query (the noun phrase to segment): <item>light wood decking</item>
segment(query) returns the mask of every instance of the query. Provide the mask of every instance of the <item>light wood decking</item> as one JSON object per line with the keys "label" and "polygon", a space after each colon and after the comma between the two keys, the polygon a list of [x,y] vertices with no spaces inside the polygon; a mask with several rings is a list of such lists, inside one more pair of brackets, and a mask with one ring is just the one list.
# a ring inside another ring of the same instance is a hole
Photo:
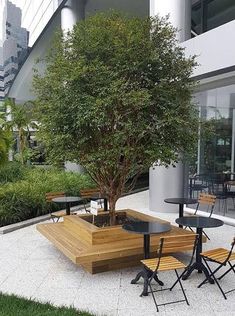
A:
{"label": "light wood decking", "polygon": [[[41,233],[71,260],[76,264],[81,265],[91,273],[97,273],[116,269],[138,265],[143,257],[143,235],[135,234],[131,234],[122,230],[121,226],[99,228],[88,222],[82,219],[88,215],[71,215],[64,217],[64,222],[59,223],[37,224],[37,230]],[[190,231],[181,229],[173,225],[171,231],[161,234],[151,235],[151,252],[154,257],[160,236],[178,236],[182,235],[182,241],[185,234],[194,234]],[[123,210],[130,216],[147,221],[155,221],[166,222],[159,219],[146,215],[140,213],[132,210]],[[168,253],[180,252],[190,250],[191,247],[179,240],[168,249]]]}

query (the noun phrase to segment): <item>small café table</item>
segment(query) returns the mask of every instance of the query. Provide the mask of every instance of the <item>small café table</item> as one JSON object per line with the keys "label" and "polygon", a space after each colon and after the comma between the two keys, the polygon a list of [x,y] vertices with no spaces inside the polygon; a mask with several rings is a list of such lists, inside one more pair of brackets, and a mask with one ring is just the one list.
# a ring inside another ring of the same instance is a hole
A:
{"label": "small caf\u00e9 table", "polygon": [[57,197],[52,199],[53,202],[58,203],[66,204],[66,215],[70,215],[70,209],[71,203],[78,202],[82,200],[80,197],[74,196],[66,196],[62,197]]}
{"label": "small caf\u00e9 table", "polygon": [[[196,228],[196,232],[198,235],[198,240],[196,250],[196,258],[195,262],[191,265],[186,273],[181,279],[185,280],[190,276],[193,271],[194,270],[198,270],[199,273],[205,272],[204,273],[207,279],[209,277],[209,273],[205,265],[203,264],[201,256],[202,248],[202,237],[203,229],[206,228],[213,228],[223,226],[224,222],[218,219],[213,218],[209,217],[195,216],[187,216],[185,217],[181,217],[176,219],[176,223],[185,226],[190,227],[194,227]],[[215,281],[211,278],[209,278],[209,281],[212,285]]]}
{"label": "small caf\u00e9 table", "polygon": [[[195,204],[199,201],[197,199],[187,198],[181,197],[183,198],[168,198],[163,201],[170,204],[178,204],[179,206],[179,217],[183,217],[184,215],[184,205],[191,204]],[[179,227],[182,228],[184,227],[180,224]]]}
{"label": "small caf\u00e9 table", "polygon": [[[143,237],[143,242],[144,258],[146,259],[150,258],[150,235],[153,234],[158,234],[166,232],[171,230],[171,225],[168,223],[153,222],[137,221],[130,221],[122,226],[123,229],[129,233],[142,234],[144,238]],[[143,277],[144,281],[144,287],[143,291],[141,295],[146,296],[148,295],[148,280],[150,276],[151,278],[152,272],[147,270],[144,267],[144,270],[143,270],[137,274],[135,278],[131,282],[131,284],[136,284],[141,277]],[[153,277],[157,283],[162,286],[163,282],[159,280],[157,276]]]}

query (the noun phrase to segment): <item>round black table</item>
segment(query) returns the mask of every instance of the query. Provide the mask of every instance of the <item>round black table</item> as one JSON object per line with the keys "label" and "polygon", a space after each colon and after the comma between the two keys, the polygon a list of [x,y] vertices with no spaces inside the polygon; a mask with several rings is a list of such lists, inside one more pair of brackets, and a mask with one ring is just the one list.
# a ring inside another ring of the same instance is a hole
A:
{"label": "round black table", "polygon": [[92,199],[96,200],[103,199],[104,201],[104,211],[108,211],[108,201],[107,197],[102,196],[101,194],[97,193],[98,194],[93,194],[91,197],[91,201]]}
{"label": "round black table", "polygon": [[[185,226],[191,227],[195,227],[198,235],[198,241],[196,249],[196,261],[191,265],[186,273],[183,277],[182,279],[184,280],[188,278],[191,275],[192,271],[196,269],[200,273],[204,272],[204,273],[207,279],[209,277],[209,273],[205,265],[203,264],[201,256],[202,248],[202,233],[204,228],[213,228],[223,226],[224,222],[218,219],[213,218],[209,217],[193,216],[188,216],[186,217],[181,217],[176,219],[176,223]],[[210,278],[209,282],[213,284],[214,280]]]}
{"label": "round black table", "polygon": [[61,203],[66,204],[66,215],[70,215],[70,209],[71,203],[76,202],[78,202],[82,200],[80,197],[72,196],[66,196],[62,197],[57,197],[52,199],[53,202],[57,203]]}
{"label": "round black table", "polygon": [[[147,259],[150,257],[150,235],[153,234],[157,234],[166,232],[171,230],[171,226],[169,223],[151,222],[140,221],[136,222],[134,221],[130,221],[130,222],[123,225],[122,228],[130,233],[141,234],[144,236],[143,246],[144,250],[144,258]],[[146,296],[148,295],[148,279],[152,276],[152,272],[144,268],[141,272],[139,272],[136,276],[131,282],[131,284],[136,284],[139,280],[142,276],[144,280],[144,287],[143,291],[141,295]],[[153,277],[157,283],[162,286],[163,282],[159,280],[157,276]]]}
{"label": "round black table", "polygon": [[[163,201],[170,204],[178,204],[179,206],[179,217],[183,217],[184,215],[184,205],[191,204],[195,204],[199,201],[196,199],[188,198],[184,198],[185,197],[181,198],[168,198]],[[182,228],[183,227],[181,224],[178,226]]]}

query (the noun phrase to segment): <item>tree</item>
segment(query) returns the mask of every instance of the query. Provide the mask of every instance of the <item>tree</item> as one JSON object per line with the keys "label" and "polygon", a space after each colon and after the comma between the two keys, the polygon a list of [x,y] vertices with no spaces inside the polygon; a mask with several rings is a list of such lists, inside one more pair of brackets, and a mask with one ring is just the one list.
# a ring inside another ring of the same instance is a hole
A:
{"label": "tree", "polygon": [[[176,30],[172,27],[166,18],[132,18],[113,11],[98,14],[78,23],[71,32],[65,36],[58,34],[52,49],[45,60],[47,67],[44,74],[36,72],[34,78],[34,87],[37,97],[39,119],[44,142],[52,160],[73,160],[83,165],[99,186],[102,193],[108,197],[112,224],[115,217],[115,203],[124,191],[131,189],[140,173],[158,160],[166,166],[179,160],[179,153],[190,150],[197,137],[198,116],[191,102],[191,95],[194,84],[190,78],[195,62],[194,57],[186,59],[183,48],[178,46],[175,34]],[[132,178],[131,184],[126,189],[126,182]]]}

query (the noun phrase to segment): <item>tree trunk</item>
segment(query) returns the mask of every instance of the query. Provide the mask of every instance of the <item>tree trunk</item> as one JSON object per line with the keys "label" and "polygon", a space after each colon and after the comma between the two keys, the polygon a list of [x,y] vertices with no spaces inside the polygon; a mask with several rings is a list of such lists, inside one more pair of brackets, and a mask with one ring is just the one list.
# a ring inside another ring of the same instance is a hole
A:
{"label": "tree trunk", "polygon": [[24,148],[24,137],[22,128],[19,128],[19,151],[21,163],[23,166],[24,162],[24,158],[23,156]]}
{"label": "tree trunk", "polygon": [[116,222],[115,206],[117,201],[117,199],[112,197],[110,197],[109,200],[109,208],[110,222],[110,226],[114,226]]}

